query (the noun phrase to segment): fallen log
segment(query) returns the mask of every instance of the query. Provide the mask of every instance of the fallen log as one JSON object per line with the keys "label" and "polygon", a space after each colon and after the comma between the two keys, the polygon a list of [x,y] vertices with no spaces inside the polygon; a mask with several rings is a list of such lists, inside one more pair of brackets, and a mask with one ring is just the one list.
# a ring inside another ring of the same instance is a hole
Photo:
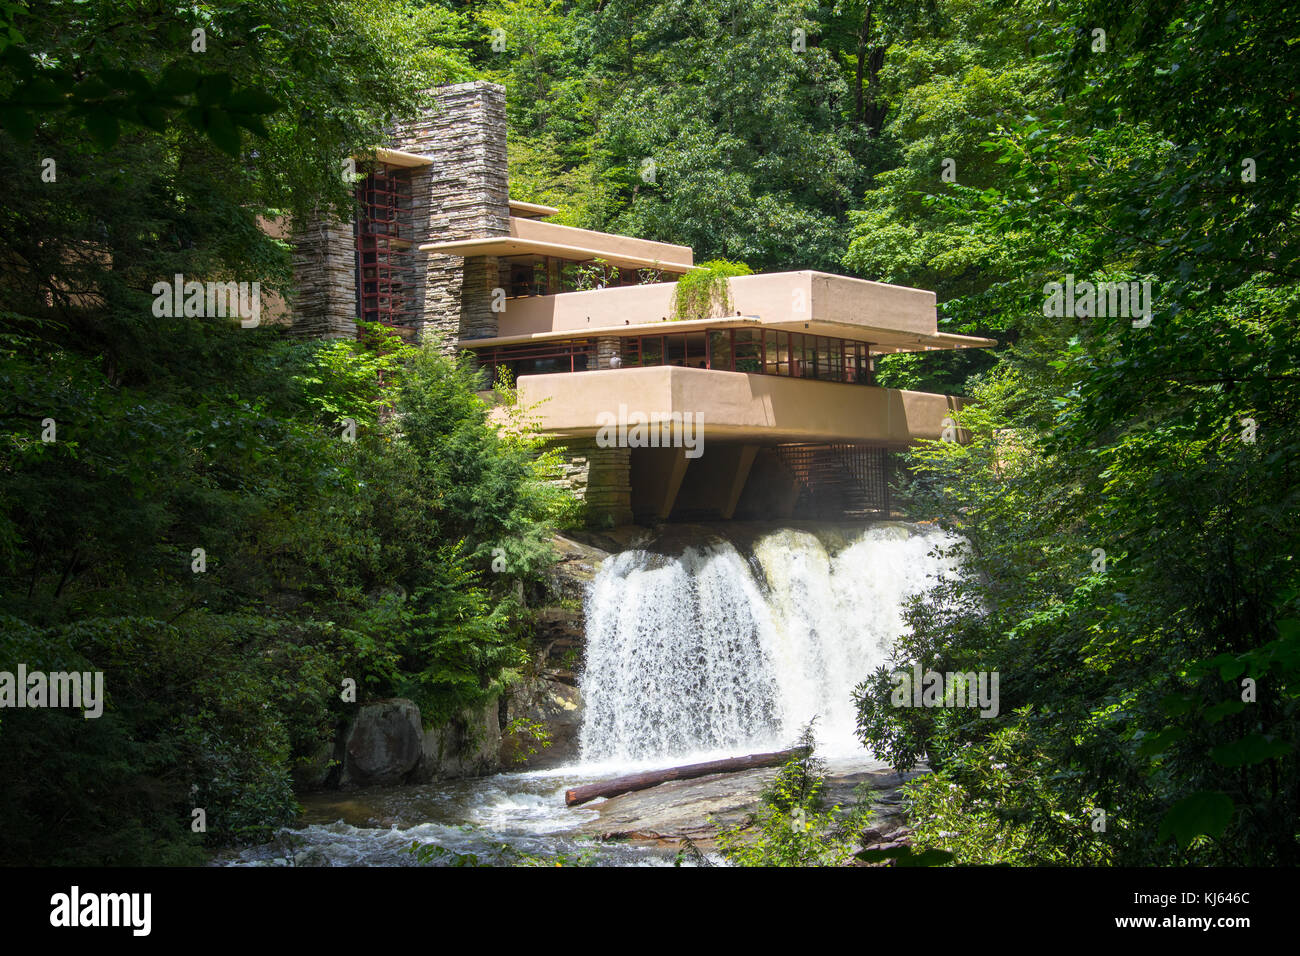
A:
{"label": "fallen log", "polygon": [[689,779],[714,774],[736,772],[782,765],[806,752],[802,747],[788,750],[721,759],[695,764],[634,774],[607,781],[580,786],[565,791],[566,806],[575,806],[600,797],[609,797],[645,789],[670,781]]}

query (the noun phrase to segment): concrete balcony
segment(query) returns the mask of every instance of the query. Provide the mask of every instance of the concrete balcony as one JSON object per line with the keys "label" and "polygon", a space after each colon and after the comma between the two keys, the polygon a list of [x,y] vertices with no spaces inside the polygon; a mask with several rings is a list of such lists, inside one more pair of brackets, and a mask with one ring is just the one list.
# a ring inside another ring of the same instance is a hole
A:
{"label": "concrete balcony", "polygon": [[704,456],[711,441],[744,442],[766,445],[784,443],[865,443],[877,446],[901,448],[918,439],[940,439],[948,417],[963,404],[959,397],[851,384],[669,366],[523,376],[517,382],[520,405],[529,409],[539,431],[568,438],[593,438],[600,427],[599,415],[641,414],[651,423],[701,413]]}
{"label": "concrete balcony", "polygon": [[993,346],[994,340],[938,332],[935,293],[808,270],[737,277],[729,280],[733,314],[695,321],[670,322],[675,283],[660,283],[510,299],[499,316],[497,337],[464,343],[476,347],[513,344],[588,335],[617,336],[687,332],[703,328],[748,327],[776,329],[871,342],[876,353]]}

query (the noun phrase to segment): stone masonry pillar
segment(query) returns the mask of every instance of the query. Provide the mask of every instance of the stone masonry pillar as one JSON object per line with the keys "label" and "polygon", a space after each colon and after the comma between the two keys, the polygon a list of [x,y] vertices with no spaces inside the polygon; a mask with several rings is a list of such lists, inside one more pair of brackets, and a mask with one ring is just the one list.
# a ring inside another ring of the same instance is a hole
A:
{"label": "stone masonry pillar", "polygon": [[[509,235],[508,176],[506,153],[505,90],[498,84],[478,81],[440,87],[432,91],[434,102],[431,111],[397,128],[393,147],[430,158],[433,163],[412,170],[412,233],[416,244]],[[439,336],[450,353],[456,339],[492,337],[497,333],[497,314],[491,311],[492,290],[498,287],[497,259],[414,252],[417,302],[425,304],[419,334]]]}
{"label": "stone masonry pillar", "polygon": [[596,369],[607,369],[613,367],[611,363],[612,358],[621,354],[620,338],[616,336],[604,336],[596,338]]}
{"label": "stone masonry pillar", "polygon": [[333,337],[355,337],[357,312],[356,299],[356,256],[353,226],[323,214],[292,228],[293,249],[292,260],[296,291],[292,314],[293,331],[307,335]]}

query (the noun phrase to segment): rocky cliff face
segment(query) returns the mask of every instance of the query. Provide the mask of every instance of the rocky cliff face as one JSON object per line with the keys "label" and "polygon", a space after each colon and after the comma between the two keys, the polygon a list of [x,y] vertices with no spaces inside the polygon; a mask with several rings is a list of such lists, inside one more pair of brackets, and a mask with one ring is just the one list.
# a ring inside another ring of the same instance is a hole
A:
{"label": "rocky cliff face", "polygon": [[502,760],[504,767],[519,769],[545,769],[578,760],[578,738],[583,716],[583,700],[577,684],[584,653],[584,620],[582,607],[587,588],[602,561],[621,546],[615,541],[596,534],[575,536],[557,536],[553,542],[559,558],[548,574],[546,606],[533,610],[532,668],[524,682],[511,688],[506,700],[507,733],[503,741]]}
{"label": "rocky cliff face", "polygon": [[523,681],[511,686],[504,697],[465,711],[441,726],[425,727],[417,704],[400,698],[364,702],[336,740],[325,742],[311,760],[295,770],[296,785],[302,791],[404,783],[420,783],[482,775],[510,769],[544,769],[576,761],[584,707],[577,680],[583,657],[584,626],[582,604],[587,585],[603,560],[624,545],[615,540],[583,535],[583,540],[561,536],[554,540],[559,559],[550,571],[540,605],[532,610],[531,665]]}
{"label": "rocky cliff face", "polygon": [[494,772],[499,769],[502,738],[499,720],[499,701],[495,698],[478,707],[466,710],[441,726],[426,729],[418,706],[410,699],[392,698],[364,702],[358,706],[355,716],[334,741],[325,743],[309,763],[294,772],[298,790],[342,789],[406,783],[422,783]]}

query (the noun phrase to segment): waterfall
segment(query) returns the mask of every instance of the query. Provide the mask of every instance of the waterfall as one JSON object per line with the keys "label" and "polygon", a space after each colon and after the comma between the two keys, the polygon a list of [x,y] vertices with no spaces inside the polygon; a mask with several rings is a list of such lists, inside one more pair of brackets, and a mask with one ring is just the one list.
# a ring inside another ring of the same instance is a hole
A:
{"label": "waterfall", "polygon": [[816,715],[819,745],[827,755],[863,753],[854,733],[853,688],[886,660],[890,644],[903,633],[903,603],[953,566],[955,559],[934,554],[936,547],[951,547],[955,540],[935,530],[890,522],[863,528],[783,529],[762,534],[748,546],[721,539],[686,548],[676,556],[645,550],[624,551],[607,559],[590,585],[586,605],[586,656],[581,685],[586,707],[580,740],[583,762],[635,763],[720,753],[737,753],[788,746],[808,720]]}

